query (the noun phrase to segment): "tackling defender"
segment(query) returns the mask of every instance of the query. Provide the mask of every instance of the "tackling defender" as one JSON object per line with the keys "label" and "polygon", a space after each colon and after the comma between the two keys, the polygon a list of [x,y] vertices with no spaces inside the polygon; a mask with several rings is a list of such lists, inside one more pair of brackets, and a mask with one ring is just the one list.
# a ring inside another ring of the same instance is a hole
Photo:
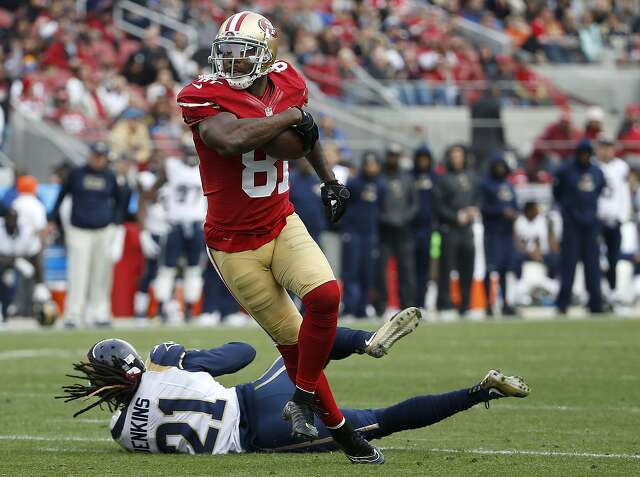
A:
{"label": "tackling defender", "polygon": [[[302,223],[289,200],[288,159],[306,157],[322,181],[322,199],[330,219],[336,223],[344,212],[349,196],[349,190],[337,181],[325,160],[318,138],[318,129],[311,115],[301,108],[306,105],[308,92],[303,77],[286,61],[277,61],[276,31],[268,19],[253,12],[246,11],[230,16],[221,26],[211,50],[212,75],[201,77],[183,88],[177,98],[185,122],[192,130],[194,142],[199,156],[203,190],[208,202],[205,237],[210,260],[235,298],[277,344],[288,373],[296,387],[283,411],[283,417],[290,421],[293,435],[311,440],[318,436],[312,406],[322,409],[321,419],[349,455],[356,457],[379,455],[379,451],[355,434],[336,404],[323,371],[335,339],[340,295],[339,287],[327,260]],[[301,298],[305,309],[304,321],[288,294],[287,289]]]}
{"label": "tackling defender", "polygon": [[[188,351],[177,343],[162,343],[153,348],[146,366],[131,345],[119,339],[107,339],[99,342],[89,350],[87,363],[76,363],[73,368],[83,374],[83,383],[64,387],[66,402],[89,396],[98,396],[100,400],[77,412],[74,417],[103,402],[114,412],[111,422],[111,433],[114,440],[129,451],[140,452],[223,454],[237,452],[311,451],[316,452],[335,450],[337,446],[327,429],[318,423],[320,439],[313,442],[301,442],[292,438],[286,424],[280,418],[280,411],[294,387],[286,372],[281,357],[256,381],[225,389],[214,377],[236,372],[250,363],[255,357],[255,350],[246,343],[230,343],[214,349]],[[492,369],[477,385],[441,395],[417,396],[386,408],[361,410],[343,409],[344,413],[357,429],[370,439],[376,439],[404,430],[428,426],[480,403],[504,397],[526,397],[530,390],[522,378],[507,376]],[[391,322],[376,333],[339,328],[331,355],[331,359],[343,359],[357,352],[380,358],[402,336],[393,320],[412,320],[420,313],[415,309],[408,309],[397,315]],[[352,463],[383,463],[371,457],[349,457]]]}

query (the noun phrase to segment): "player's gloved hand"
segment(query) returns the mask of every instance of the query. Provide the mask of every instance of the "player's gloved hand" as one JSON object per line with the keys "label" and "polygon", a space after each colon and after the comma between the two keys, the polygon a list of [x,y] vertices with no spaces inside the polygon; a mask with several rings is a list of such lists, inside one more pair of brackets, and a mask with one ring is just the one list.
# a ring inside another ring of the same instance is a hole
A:
{"label": "player's gloved hand", "polygon": [[154,258],[158,256],[160,252],[160,245],[154,240],[149,231],[144,230],[140,232],[139,236],[141,247],[143,254],[146,258]]}
{"label": "player's gloved hand", "polygon": [[31,278],[35,272],[35,268],[32,263],[21,257],[19,257],[14,260],[14,265],[16,270],[25,278]]}
{"label": "player's gloved hand", "polygon": [[325,208],[325,214],[331,223],[337,223],[346,211],[347,205],[350,198],[350,192],[348,188],[336,180],[332,180],[324,183],[321,189],[321,198]]}
{"label": "player's gloved hand", "polygon": [[299,109],[302,115],[302,119],[301,122],[291,128],[303,139],[305,154],[306,154],[312,150],[319,137],[318,127],[314,119],[310,113],[297,106],[296,109]]}

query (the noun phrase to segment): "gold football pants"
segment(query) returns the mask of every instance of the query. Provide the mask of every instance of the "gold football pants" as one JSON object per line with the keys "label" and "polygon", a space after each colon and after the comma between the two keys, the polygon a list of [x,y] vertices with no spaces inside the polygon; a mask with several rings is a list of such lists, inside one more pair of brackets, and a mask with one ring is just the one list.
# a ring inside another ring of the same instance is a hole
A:
{"label": "gold football pants", "polygon": [[287,292],[287,289],[301,298],[314,289],[323,284],[335,279],[333,272],[321,249],[311,237],[298,215],[294,213],[287,218],[287,223],[279,235],[273,240],[257,249],[232,253],[208,249],[209,257],[228,288],[242,306],[265,330],[277,344],[288,345],[297,343],[299,330],[302,318],[295,305]]}

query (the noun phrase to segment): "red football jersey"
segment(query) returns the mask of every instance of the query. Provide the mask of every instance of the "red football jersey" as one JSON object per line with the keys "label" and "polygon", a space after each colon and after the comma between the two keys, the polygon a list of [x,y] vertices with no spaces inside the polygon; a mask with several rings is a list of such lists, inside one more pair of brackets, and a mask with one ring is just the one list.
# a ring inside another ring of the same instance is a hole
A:
{"label": "red football jersey", "polygon": [[234,252],[255,249],[276,238],[286,223],[286,218],[295,211],[289,199],[289,185],[288,162],[265,156],[265,152],[259,149],[238,156],[223,156],[205,145],[199,136],[197,123],[222,111],[229,112],[240,118],[257,118],[279,113],[293,106],[302,106],[307,103],[308,93],[304,79],[292,66],[283,61],[278,61],[269,75],[269,83],[262,98],[258,98],[243,90],[236,90],[230,87],[225,80],[212,77],[201,77],[183,88],[176,97],[186,124],[192,128],[193,138],[200,160],[200,169],[203,191],[208,200],[208,211],[205,224],[205,234],[207,245],[213,249],[229,252]]}

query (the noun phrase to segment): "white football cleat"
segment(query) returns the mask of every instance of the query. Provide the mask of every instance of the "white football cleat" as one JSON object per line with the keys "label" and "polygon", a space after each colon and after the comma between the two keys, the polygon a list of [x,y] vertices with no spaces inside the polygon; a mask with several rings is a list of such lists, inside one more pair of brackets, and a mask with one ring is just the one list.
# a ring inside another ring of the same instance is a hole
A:
{"label": "white football cleat", "polygon": [[521,376],[509,376],[505,375],[499,370],[490,370],[479,384],[480,388],[489,390],[490,393],[494,392],[498,394],[502,397],[514,397],[523,398],[528,396],[530,392],[530,387]]}
{"label": "white football cleat", "polygon": [[388,353],[392,346],[400,339],[409,334],[416,329],[419,324],[422,317],[420,309],[413,307],[409,307],[397,313],[387,322],[381,326],[369,340],[365,342],[366,346],[364,352],[369,355],[376,358],[380,358]]}

